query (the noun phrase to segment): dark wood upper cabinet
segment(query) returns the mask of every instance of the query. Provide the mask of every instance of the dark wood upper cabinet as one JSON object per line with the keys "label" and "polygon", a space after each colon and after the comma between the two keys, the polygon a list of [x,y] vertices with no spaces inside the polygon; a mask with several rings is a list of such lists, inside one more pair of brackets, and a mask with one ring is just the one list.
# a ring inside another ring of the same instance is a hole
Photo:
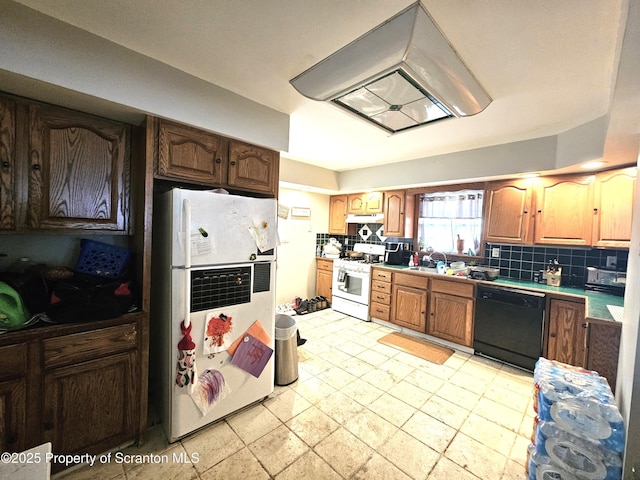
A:
{"label": "dark wood upper cabinet", "polygon": [[228,159],[228,142],[225,138],[184,125],[164,120],[159,120],[159,145],[157,173],[158,177],[164,177],[209,185],[218,185],[226,182]]}
{"label": "dark wood upper cabinet", "polygon": [[130,128],[124,124],[60,108],[31,103],[29,107],[28,210],[27,227],[34,229],[69,229],[102,230],[114,232],[127,232],[130,206]]}
{"label": "dark wood upper cabinet", "polygon": [[232,188],[254,191],[276,196],[278,187],[279,165],[279,155],[277,152],[236,141],[230,141],[229,151],[228,185]]}
{"label": "dark wood upper cabinet", "polygon": [[279,153],[274,151],[229,139],[225,137],[174,122],[161,119],[158,122],[158,157],[155,176],[160,179],[181,181],[200,185],[252,192],[274,197],[277,195],[279,170]]}
{"label": "dark wood upper cabinet", "polygon": [[16,133],[16,105],[12,100],[0,97],[0,230],[13,230],[15,227],[15,197],[16,161],[15,141]]}

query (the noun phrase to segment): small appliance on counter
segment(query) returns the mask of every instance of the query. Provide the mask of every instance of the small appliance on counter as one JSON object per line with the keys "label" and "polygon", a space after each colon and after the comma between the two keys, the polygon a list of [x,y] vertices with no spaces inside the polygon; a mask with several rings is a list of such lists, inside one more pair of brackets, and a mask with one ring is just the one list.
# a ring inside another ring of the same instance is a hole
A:
{"label": "small appliance on counter", "polygon": [[499,272],[498,268],[487,267],[481,266],[476,266],[474,267],[469,267],[469,273],[468,277],[472,279],[479,280],[490,281],[495,280],[498,276]]}
{"label": "small appliance on counter", "polygon": [[326,258],[331,258],[335,259],[340,258],[341,250],[343,245],[337,241],[337,239],[332,237],[323,247],[323,253]]}
{"label": "small appliance on counter", "polygon": [[601,292],[620,296],[624,296],[626,281],[626,272],[623,272],[595,267],[587,267],[587,280],[585,284],[585,289],[588,290]]}
{"label": "small appliance on counter", "polygon": [[413,253],[409,247],[409,243],[401,242],[385,242],[385,253],[384,260],[386,264],[393,265],[407,265],[410,257]]}

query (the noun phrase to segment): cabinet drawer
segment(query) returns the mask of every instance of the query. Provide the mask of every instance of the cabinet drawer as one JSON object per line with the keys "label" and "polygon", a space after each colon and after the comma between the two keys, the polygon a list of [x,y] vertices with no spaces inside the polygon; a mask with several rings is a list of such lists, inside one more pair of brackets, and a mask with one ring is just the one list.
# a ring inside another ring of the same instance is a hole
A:
{"label": "cabinet drawer", "polygon": [[394,284],[408,286],[412,287],[426,290],[428,287],[428,278],[421,274],[414,275],[410,274],[396,273],[394,279]]}
{"label": "cabinet drawer", "polygon": [[474,288],[473,284],[453,281],[449,281],[436,279],[432,279],[431,287],[431,291],[460,296],[464,297],[473,298],[474,292]]}
{"label": "cabinet drawer", "polygon": [[22,376],[26,374],[27,360],[27,345],[23,343],[19,344],[0,347],[0,380],[12,377]]}
{"label": "cabinet drawer", "polygon": [[137,342],[137,333],[136,324],[127,324],[47,339],[43,341],[44,364],[45,368],[63,365],[102,357],[111,354],[136,348]]}
{"label": "cabinet drawer", "polygon": [[389,321],[390,315],[390,306],[382,304],[376,302],[372,302],[370,308],[370,316],[382,320]]}
{"label": "cabinet drawer", "polygon": [[383,293],[382,291],[374,290],[371,295],[371,301],[379,303],[379,304],[390,305],[391,301],[391,295],[387,293]]}
{"label": "cabinet drawer", "polygon": [[371,283],[372,288],[372,292],[381,292],[389,294],[391,293],[391,285],[390,283],[382,282],[377,280],[373,280]]}
{"label": "cabinet drawer", "polygon": [[372,279],[387,282],[391,282],[392,276],[392,272],[380,269],[373,269],[372,274]]}
{"label": "cabinet drawer", "polygon": [[333,267],[333,263],[331,260],[319,259],[317,261],[317,269],[321,270],[325,270],[332,271]]}

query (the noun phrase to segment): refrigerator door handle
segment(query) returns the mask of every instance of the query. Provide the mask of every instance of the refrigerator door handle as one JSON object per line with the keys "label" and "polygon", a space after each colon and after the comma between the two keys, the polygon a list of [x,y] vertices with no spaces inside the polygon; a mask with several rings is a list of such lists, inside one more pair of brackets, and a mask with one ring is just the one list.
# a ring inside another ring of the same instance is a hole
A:
{"label": "refrigerator door handle", "polygon": [[190,202],[186,197],[183,201],[183,218],[184,240],[184,253],[185,257],[184,261],[185,275],[184,295],[185,307],[184,325],[187,329],[191,323],[190,316],[190,285],[191,281],[190,277],[191,259],[191,243],[190,239],[191,235],[191,207]]}

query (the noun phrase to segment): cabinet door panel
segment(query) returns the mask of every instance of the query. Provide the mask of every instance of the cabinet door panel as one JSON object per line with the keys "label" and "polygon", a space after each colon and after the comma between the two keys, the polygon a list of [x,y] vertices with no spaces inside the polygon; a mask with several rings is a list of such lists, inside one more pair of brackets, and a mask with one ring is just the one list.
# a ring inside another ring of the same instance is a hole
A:
{"label": "cabinet door panel", "polygon": [[531,181],[517,181],[502,182],[491,184],[488,191],[487,199],[486,240],[490,242],[526,243],[530,242],[529,234],[530,230],[532,193]]}
{"label": "cabinet door panel", "polygon": [[585,309],[584,304],[580,303],[553,299],[550,300],[549,319],[549,325],[547,353],[547,358],[551,360],[557,360],[561,362],[577,366],[584,366],[585,362],[586,325],[585,320]]}
{"label": "cabinet door panel", "polygon": [[0,382],[0,452],[14,452],[21,451],[27,448],[25,435],[26,429],[26,383],[25,379],[19,379],[8,381]]}
{"label": "cabinet door panel", "polygon": [[37,105],[30,105],[30,161],[29,184],[29,227],[43,229],[74,228],[116,231],[124,231],[128,228],[129,202],[129,128],[122,124],[70,111]]}
{"label": "cabinet door panel", "polygon": [[472,328],[473,322],[473,299],[460,297],[434,292],[432,292],[430,298],[430,311],[427,328],[427,333],[434,336],[450,341],[467,346],[472,346],[473,338]]}
{"label": "cabinet door panel", "polygon": [[404,225],[405,221],[405,214],[404,210],[405,206],[405,191],[390,191],[384,193],[384,235],[390,237],[403,237],[405,233]]}
{"label": "cabinet door panel", "polygon": [[632,211],[634,200],[636,173],[636,168],[629,168],[624,170],[598,175],[596,181],[594,216],[593,241],[594,246],[606,247],[626,248],[630,247]]}
{"label": "cabinet door panel", "polygon": [[15,157],[16,153],[15,148],[15,135],[16,131],[15,114],[15,102],[4,98],[0,97],[0,230],[11,230],[15,229],[15,217],[16,213],[15,198],[16,164]]}
{"label": "cabinet door panel", "polygon": [[51,370],[44,376],[44,416],[43,421],[44,441],[52,441],[55,453],[99,453],[104,450],[134,437],[134,428],[135,388],[133,380],[136,376],[135,352],[129,352]]}
{"label": "cabinet door panel", "polygon": [[317,270],[316,279],[316,296],[324,296],[330,303],[332,300],[332,278],[333,276],[331,271],[321,270]]}
{"label": "cabinet door panel", "polygon": [[228,186],[258,192],[268,193],[274,196],[277,194],[279,169],[279,155],[273,151],[237,142],[231,141],[229,150]]}
{"label": "cabinet door panel", "polygon": [[613,392],[615,392],[616,385],[619,351],[621,332],[621,324],[616,322],[604,323],[600,323],[590,322],[588,326],[588,348],[585,369],[596,371],[607,379]]}
{"label": "cabinet door panel", "polygon": [[366,212],[372,214],[379,213],[383,213],[383,198],[384,196],[382,192],[365,192],[366,202]]}
{"label": "cabinet door panel", "polygon": [[346,218],[347,210],[347,195],[336,195],[330,197],[330,207],[329,230],[329,234],[346,234],[347,232]]}
{"label": "cabinet door panel", "polygon": [[216,186],[227,183],[227,157],[228,142],[221,137],[187,126],[166,121],[160,121],[159,128],[158,176],[184,180],[206,185]]}
{"label": "cabinet door panel", "polygon": [[415,330],[424,333],[426,326],[427,295],[426,291],[410,287],[393,285],[393,298],[391,320],[395,324]]}
{"label": "cabinet door panel", "polygon": [[558,178],[546,178],[542,180],[536,194],[535,243],[546,244],[587,246],[591,244],[593,213],[593,176],[584,176],[582,177]]}
{"label": "cabinet door panel", "polygon": [[366,199],[365,194],[349,194],[348,197],[348,213],[353,214],[364,214],[366,210]]}

